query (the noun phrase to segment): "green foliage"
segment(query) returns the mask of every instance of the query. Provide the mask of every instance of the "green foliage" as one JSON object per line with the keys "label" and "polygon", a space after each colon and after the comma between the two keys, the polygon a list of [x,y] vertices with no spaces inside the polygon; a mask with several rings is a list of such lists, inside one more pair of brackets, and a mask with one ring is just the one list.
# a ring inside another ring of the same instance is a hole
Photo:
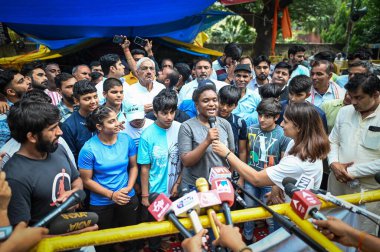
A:
{"label": "green foliage", "polygon": [[[379,12],[380,0],[362,0],[362,7],[366,6],[368,9],[368,13],[361,19],[357,22],[355,22],[352,31],[352,37],[349,51],[352,52],[361,47],[365,47],[367,44],[374,43],[380,43],[380,16]],[[329,28],[322,33],[322,36],[325,42],[338,43],[346,44],[347,36],[347,26],[349,18],[350,12],[350,6],[351,0],[346,0],[342,2],[340,7],[334,16],[334,22],[330,24]]]}
{"label": "green foliage", "polygon": [[209,41],[212,41],[214,43],[226,43],[230,42],[247,43],[253,43],[256,37],[256,32],[252,27],[247,25],[245,21],[239,16],[229,16],[216,26],[212,27],[206,31],[210,38]]}

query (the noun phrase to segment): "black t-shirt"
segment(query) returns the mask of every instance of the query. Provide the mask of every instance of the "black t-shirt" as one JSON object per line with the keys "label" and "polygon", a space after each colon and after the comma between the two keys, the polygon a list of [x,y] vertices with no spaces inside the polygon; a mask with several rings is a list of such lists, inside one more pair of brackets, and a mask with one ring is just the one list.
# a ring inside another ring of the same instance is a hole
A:
{"label": "black t-shirt", "polygon": [[231,125],[234,136],[235,146],[235,155],[239,157],[239,140],[247,140],[247,127],[246,123],[244,119],[236,115],[231,113],[231,115],[227,118],[226,119],[230,124]]}
{"label": "black t-shirt", "polygon": [[22,221],[29,222],[29,225],[38,221],[44,217],[58,206],[54,203],[60,194],[71,189],[71,183],[79,177],[79,173],[68,157],[67,153],[60,144],[58,148],[54,153],[49,153],[45,160],[34,160],[15,153],[5,165],[4,170],[6,173],[7,179],[12,191],[12,195],[8,210],[8,214],[11,224],[15,225]]}

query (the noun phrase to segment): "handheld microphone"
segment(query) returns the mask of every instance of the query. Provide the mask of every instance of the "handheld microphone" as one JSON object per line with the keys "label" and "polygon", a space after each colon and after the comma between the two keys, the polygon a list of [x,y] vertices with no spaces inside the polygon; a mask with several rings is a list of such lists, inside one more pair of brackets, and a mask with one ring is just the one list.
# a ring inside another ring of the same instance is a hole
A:
{"label": "handheld microphone", "polygon": [[157,221],[161,221],[164,217],[167,217],[174,225],[180,232],[183,237],[186,238],[191,238],[192,234],[188,231],[178,219],[171,208],[172,204],[172,202],[163,194],[153,193],[149,195],[149,203],[151,204],[148,208],[148,210]]}
{"label": "handheld microphone", "polygon": [[248,192],[243,188],[241,187],[235,182],[230,179],[229,178],[230,182],[234,185],[234,187],[240,190],[246,195],[250,198],[255,201],[262,207],[272,215],[275,221],[280,225],[288,232],[295,235],[307,244],[316,251],[327,252],[327,250],[308,236],[293,223],[291,222],[287,219],[270,208],[255,196]]}
{"label": "handheld microphone", "polygon": [[[207,180],[204,178],[198,178],[196,181],[196,187],[199,192],[205,192],[209,191],[209,186]],[[211,226],[216,239],[220,238],[219,237],[219,235],[217,227],[213,219],[212,214],[216,212],[211,208],[208,208],[207,211],[207,215],[208,215]]]}
{"label": "handheld microphone", "polygon": [[208,121],[210,125],[210,128],[215,128],[216,118],[215,116],[211,116],[213,117],[209,117]]}
{"label": "handheld microphone", "polygon": [[67,233],[83,229],[94,225],[97,224],[98,220],[98,216],[96,213],[92,212],[74,212],[70,213],[66,213],[62,214],[57,217],[48,225],[49,233],[54,235]]}
{"label": "handheld microphone", "polygon": [[49,224],[55,218],[69,208],[77,204],[78,204],[85,199],[86,195],[86,193],[82,190],[78,190],[73,193],[69,198],[58,207],[41,220],[33,225],[32,227],[43,227]]}
{"label": "handheld microphone", "polygon": [[233,206],[234,202],[234,189],[230,181],[226,179],[217,179],[212,181],[212,186],[211,188],[216,190],[222,202],[222,210],[224,214],[226,220],[226,224],[229,225],[233,225],[230,207]]}
{"label": "handheld microphone", "polygon": [[321,220],[328,220],[323,214],[318,211],[320,209],[322,202],[309,190],[301,190],[296,187],[292,184],[288,183],[285,187],[285,192],[288,196],[292,198],[291,204],[290,204],[292,208],[301,219],[308,219],[310,215],[313,219]]}

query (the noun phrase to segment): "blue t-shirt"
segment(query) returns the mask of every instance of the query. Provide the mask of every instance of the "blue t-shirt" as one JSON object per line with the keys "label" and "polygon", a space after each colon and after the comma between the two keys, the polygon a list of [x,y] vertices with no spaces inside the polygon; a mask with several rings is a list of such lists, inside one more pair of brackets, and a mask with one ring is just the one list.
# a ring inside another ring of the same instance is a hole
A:
{"label": "blue t-shirt", "polygon": [[258,171],[262,170],[267,167],[273,166],[279,163],[281,156],[281,152],[285,152],[287,146],[291,139],[285,136],[282,127],[277,125],[272,131],[265,131],[261,130],[260,125],[258,124],[249,127],[247,131],[248,140],[249,152],[248,164],[254,168]]}
{"label": "blue t-shirt", "polygon": [[170,192],[180,173],[181,169],[181,163],[179,159],[178,142],[178,135],[181,124],[179,122],[173,121],[173,123],[169,129],[164,129],[160,127],[155,123],[150,126],[142,133],[139,145],[137,162],[142,165],[147,164],[151,165],[149,173],[149,193],[155,192],[158,193],[164,193],[168,196],[170,196]]}
{"label": "blue t-shirt", "polygon": [[[136,155],[136,147],[132,139],[126,133],[119,133],[116,143],[112,145],[106,145],[101,142],[97,135],[90,138],[84,145],[79,154],[78,162],[78,166],[80,169],[93,170],[93,180],[109,190],[116,191],[120,190],[128,185],[129,176],[128,174],[129,158]],[[93,192],[90,192],[90,205],[101,206],[113,204],[113,201],[106,197]],[[135,191],[133,189],[127,194],[131,197],[135,195]]]}

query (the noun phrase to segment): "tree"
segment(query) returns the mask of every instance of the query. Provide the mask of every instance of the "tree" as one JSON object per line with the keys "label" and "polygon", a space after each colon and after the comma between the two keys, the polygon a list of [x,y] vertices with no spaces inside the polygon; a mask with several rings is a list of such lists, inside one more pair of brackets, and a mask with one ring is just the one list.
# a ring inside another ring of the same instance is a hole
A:
{"label": "tree", "polygon": [[[246,22],[246,23],[254,28],[257,34],[256,41],[251,41],[254,45],[254,54],[262,54],[269,55],[272,37],[272,28],[275,4],[275,0],[257,0],[256,2],[237,5],[226,6],[227,10],[232,11],[242,17]],[[301,27],[301,28],[307,31],[319,32],[325,30],[330,24],[337,5],[337,1],[329,0],[310,1],[298,0],[280,0],[280,9],[284,8],[288,6],[293,26]]]}

